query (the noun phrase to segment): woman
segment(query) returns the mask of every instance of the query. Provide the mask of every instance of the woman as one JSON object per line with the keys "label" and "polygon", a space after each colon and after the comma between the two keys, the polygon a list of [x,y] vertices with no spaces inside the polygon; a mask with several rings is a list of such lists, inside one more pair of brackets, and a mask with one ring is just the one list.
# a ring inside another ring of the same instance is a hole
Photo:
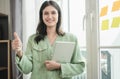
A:
{"label": "woman", "polygon": [[[20,39],[16,33],[14,33],[14,36],[15,38],[12,43],[12,47],[16,52],[16,59],[17,65],[19,70],[25,74],[32,72],[31,77],[31,79],[71,79],[73,75],[74,76],[80,74],[84,71],[85,65],[84,59],[80,53],[79,47],[78,45],[77,38],[73,35],[72,34],[63,32],[60,27],[61,25],[61,12],[60,8],[56,2],[49,0],[51,1],[45,1],[42,5],[40,9],[39,16],[40,21],[39,22],[36,32],[36,34],[30,36],[28,41],[27,48],[25,53],[22,52],[22,44]],[[54,52],[52,51],[55,49],[54,46],[56,41],[64,41],[75,42],[75,49],[70,63],[63,63],[57,62],[52,60],[52,56]]]}

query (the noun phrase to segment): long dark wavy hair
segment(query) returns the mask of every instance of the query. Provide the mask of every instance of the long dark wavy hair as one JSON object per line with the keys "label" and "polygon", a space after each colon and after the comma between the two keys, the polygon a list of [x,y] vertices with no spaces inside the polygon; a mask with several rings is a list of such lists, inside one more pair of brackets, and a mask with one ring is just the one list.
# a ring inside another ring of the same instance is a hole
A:
{"label": "long dark wavy hair", "polygon": [[51,0],[49,1],[45,1],[42,5],[39,12],[39,21],[36,31],[36,35],[35,40],[37,43],[42,40],[44,40],[44,39],[47,34],[46,30],[47,28],[46,24],[43,22],[43,10],[48,6],[53,6],[58,12],[58,21],[56,25],[56,33],[61,36],[64,36],[65,33],[60,30],[61,22],[61,10],[58,4],[55,2]]}

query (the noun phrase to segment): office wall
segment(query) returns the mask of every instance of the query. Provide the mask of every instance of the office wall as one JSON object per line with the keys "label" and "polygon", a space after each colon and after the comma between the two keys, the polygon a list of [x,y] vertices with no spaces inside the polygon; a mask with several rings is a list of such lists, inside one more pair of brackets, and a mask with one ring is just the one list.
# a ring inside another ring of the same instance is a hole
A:
{"label": "office wall", "polygon": [[8,19],[9,29],[9,35],[10,33],[9,37],[11,40],[10,36],[11,38],[11,33],[12,29],[11,26],[11,22],[10,17],[11,19],[10,12],[10,0],[0,0],[0,13],[2,13],[8,15]]}
{"label": "office wall", "polygon": [[10,13],[10,7],[9,0],[0,0],[0,13],[3,13],[9,15]]}

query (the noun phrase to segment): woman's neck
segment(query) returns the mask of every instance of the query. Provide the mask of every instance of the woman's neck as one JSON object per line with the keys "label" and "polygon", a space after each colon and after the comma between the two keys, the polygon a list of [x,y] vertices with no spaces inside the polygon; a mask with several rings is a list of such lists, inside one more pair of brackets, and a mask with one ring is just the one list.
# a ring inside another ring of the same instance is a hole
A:
{"label": "woman's neck", "polygon": [[52,45],[53,45],[57,37],[56,28],[47,28],[47,36],[51,46]]}
{"label": "woman's neck", "polygon": [[53,36],[57,34],[56,32],[56,28],[52,27],[53,28],[47,28],[47,35],[49,36]]}

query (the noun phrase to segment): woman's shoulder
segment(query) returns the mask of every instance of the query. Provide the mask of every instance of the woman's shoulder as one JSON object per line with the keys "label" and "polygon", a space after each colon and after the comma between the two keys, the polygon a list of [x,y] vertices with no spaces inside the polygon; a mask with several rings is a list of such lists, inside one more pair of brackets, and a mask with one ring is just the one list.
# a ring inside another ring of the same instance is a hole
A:
{"label": "woman's shoulder", "polygon": [[76,41],[77,39],[76,35],[75,35],[72,33],[67,32],[66,34],[65,32],[64,39],[72,40],[70,41]]}
{"label": "woman's shoulder", "polygon": [[75,34],[68,32],[66,33],[65,34],[66,37],[75,38],[76,39],[77,38]]}
{"label": "woman's shoulder", "polygon": [[35,39],[36,35],[37,34],[33,34],[29,36],[28,40],[34,41],[33,40]]}

